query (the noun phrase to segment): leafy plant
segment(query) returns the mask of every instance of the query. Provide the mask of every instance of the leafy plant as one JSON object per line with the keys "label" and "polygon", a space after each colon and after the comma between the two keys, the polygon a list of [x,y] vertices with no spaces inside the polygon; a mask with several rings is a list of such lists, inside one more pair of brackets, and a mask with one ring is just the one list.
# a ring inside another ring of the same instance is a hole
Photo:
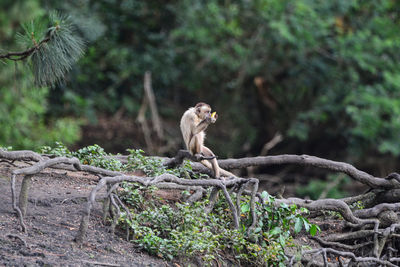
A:
{"label": "leafy plant", "polygon": [[[240,206],[241,229],[233,229],[231,213],[227,203],[222,195],[219,196],[211,214],[204,213],[208,200],[199,201],[191,205],[176,203],[169,205],[154,194],[155,187],[148,188],[134,183],[124,182],[121,186],[123,190],[117,192],[121,198],[131,210],[132,218],[123,211],[119,222],[121,226],[128,227],[133,234],[133,243],[152,254],[169,260],[199,256],[207,262],[219,258],[224,258],[225,254],[235,255],[235,262],[245,265],[282,265],[286,260],[285,247],[295,246],[292,241],[293,235],[297,234],[303,229],[312,235],[320,231],[319,227],[310,223],[304,215],[308,214],[306,209],[299,209],[294,205],[283,204],[278,207],[274,204],[275,199],[266,192],[261,193],[265,204],[257,203],[256,210],[258,221],[255,229],[248,235],[248,230],[252,222],[249,203],[249,197],[242,197]],[[174,169],[165,169],[160,159],[144,156],[144,151],[139,149],[129,149],[128,163],[123,165],[108,154],[98,145],[88,146],[72,153],[62,142],[57,142],[55,147],[42,147],[41,152],[58,156],[77,157],[84,164],[88,164],[114,170],[142,170],[148,175],[159,175],[166,173],[181,175],[192,171],[190,162],[185,162],[181,167]]]}
{"label": "leafy plant", "polygon": [[319,227],[311,223],[303,215],[308,212],[304,209],[299,209],[294,205],[282,205],[278,207],[273,206],[274,198],[263,191],[263,196],[267,201],[265,205],[258,203],[257,211],[259,218],[257,227],[251,237],[247,235],[247,228],[252,224],[248,217],[249,209],[247,198],[242,200],[241,207],[241,230],[232,229],[232,222],[230,210],[221,195],[212,212],[208,215],[203,212],[209,201],[196,202],[192,205],[177,203],[173,206],[160,204],[164,202],[146,199],[143,195],[146,189],[127,183],[123,185],[124,190],[121,197],[132,209],[133,219],[128,219],[124,213],[120,221],[121,225],[128,226],[134,235],[133,243],[152,254],[169,260],[196,256],[200,256],[207,262],[213,259],[223,258],[226,254],[235,255],[234,261],[239,264],[256,266],[267,265],[279,265],[283,266],[286,259],[284,247],[295,246],[292,241],[293,235],[304,229],[313,236],[319,231]]}
{"label": "leafy plant", "polygon": [[71,157],[73,156],[72,153],[62,142],[56,141],[55,143],[55,147],[46,146],[42,146],[40,149],[40,153],[44,154],[48,154],[58,156],[62,156]]}
{"label": "leafy plant", "polygon": [[61,142],[55,142],[56,146],[53,148],[49,146],[42,146],[40,150],[41,153],[54,155],[57,156],[75,157],[79,159],[81,163],[85,164],[99,167],[111,170],[118,171],[123,168],[123,164],[118,160],[111,157],[111,154],[106,153],[103,148],[96,144],[94,145],[85,147],[78,150],[79,151],[72,152]]}
{"label": "leafy plant", "polygon": [[[0,129],[0,145],[5,146],[11,145],[16,149],[36,149],[40,146],[50,142],[61,140],[66,143],[70,144],[78,140],[80,136],[80,126],[82,122],[79,120],[74,120],[70,118],[60,118],[55,121],[50,119],[46,121],[45,118],[47,110],[47,102],[46,98],[49,91],[47,88],[35,88],[34,90],[28,80],[24,80],[25,76],[24,74],[15,89],[11,85],[2,87],[1,69],[0,74],[0,95],[2,100],[0,103],[0,125],[3,125]],[[14,75],[9,73],[11,77]]]}
{"label": "leafy plant", "polygon": [[115,170],[117,171],[122,169],[122,164],[119,160],[112,158],[110,154],[106,153],[103,148],[96,144],[95,145],[89,146],[82,148],[77,151],[72,153],[75,157],[79,158],[82,163],[84,164],[96,166],[107,169],[111,170]]}
{"label": "leafy plant", "polygon": [[145,157],[143,149],[126,149],[129,153],[128,160],[127,164],[124,167],[124,169],[129,171],[134,170],[142,170],[146,175],[151,176],[157,176],[165,173],[169,173],[178,177],[192,178],[204,178],[209,176],[202,174],[197,174],[193,173],[190,161],[186,159],[183,164],[175,168],[169,169],[163,166],[162,160],[154,157]]}

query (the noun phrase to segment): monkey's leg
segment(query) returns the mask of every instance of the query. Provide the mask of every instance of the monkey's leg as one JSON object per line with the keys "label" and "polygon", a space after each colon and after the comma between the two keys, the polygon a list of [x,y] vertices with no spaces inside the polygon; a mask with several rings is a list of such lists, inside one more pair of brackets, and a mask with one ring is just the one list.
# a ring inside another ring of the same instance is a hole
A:
{"label": "monkey's leg", "polygon": [[201,153],[201,146],[197,135],[194,135],[190,140],[188,145],[188,149],[191,154],[194,155]]}
{"label": "monkey's leg", "polygon": [[202,152],[204,156],[209,157],[214,157],[213,159],[209,160],[212,166],[212,170],[213,168],[215,178],[220,178],[220,169],[216,158],[215,157],[214,153],[208,148],[204,146],[203,145],[201,153]]}
{"label": "monkey's leg", "polygon": [[[219,167],[216,157],[215,159],[210,160],[212,167],[212,168],[216,177],[216,178],[220,178],[221,175],[225,177],[237,177],[234,174]],[[204,146],[202,148],[202,153],[206,156],[215,156],[213,152],[208,148]],[[207,167],[211,169],[209,165],[210,163],[206,161],[202,161],[201,163]],[[218,177],[217,175],[218,173]]]}

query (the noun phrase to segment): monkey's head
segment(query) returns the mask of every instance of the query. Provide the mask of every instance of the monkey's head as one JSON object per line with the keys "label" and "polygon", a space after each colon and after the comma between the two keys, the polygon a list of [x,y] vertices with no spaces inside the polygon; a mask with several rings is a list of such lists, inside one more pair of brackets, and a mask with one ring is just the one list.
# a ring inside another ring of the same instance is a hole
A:
{"label": "monkey's head", "polygon": [[211,110],[211,106],[205,103],[201,102],[197,104],[196,104],[195,108],[196,114],[201,120],[207,119],[211,119],[211,122],[214,123],[218,116],[215,113],[215,117],[212,117]]}

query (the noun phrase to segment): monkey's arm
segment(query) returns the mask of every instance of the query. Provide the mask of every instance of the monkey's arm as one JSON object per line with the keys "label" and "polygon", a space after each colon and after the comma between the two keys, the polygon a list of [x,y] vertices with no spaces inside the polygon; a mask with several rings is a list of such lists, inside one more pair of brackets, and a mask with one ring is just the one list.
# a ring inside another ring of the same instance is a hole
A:
{"label": "monkey's arm", "polygon": [[208,126],[211,122],[210,118],[207,118],[202,121],[196,126],[194,126],[192,130],[192,134],[193,136],[196,135],[201,132],[206,130]]}

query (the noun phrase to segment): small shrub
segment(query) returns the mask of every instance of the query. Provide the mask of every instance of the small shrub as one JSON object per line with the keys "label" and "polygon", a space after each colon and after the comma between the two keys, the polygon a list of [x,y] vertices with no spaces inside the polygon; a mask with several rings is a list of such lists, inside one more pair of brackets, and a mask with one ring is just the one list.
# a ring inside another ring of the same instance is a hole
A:
{"label": "small shrub", "polygon": [[185,160],[182,165],[172,169],[168,169],[162,164],[162,160],[154,157],[146,157],[143,150],[139,149],[126,149],[129,153],[128,159],[128,163],[124,166],[124,170],[129,170],[127,171],[136,170],[141,170],[148,176],[158,176],[162,174],[167,173],[174,175],[178,177],[189,178],[196,178],[194,179],[208,177],[207,175],[194,173],[192,170],[191,164],[189,160]]}
{"label": "small shrub", "polygon": [[[240,205],[240,216],[241,220],[240,229],[233,229],[232,215],[224,196],[220,195],[211,214],[205,214],[204,210],[208,203],[207,199],[190,205],[177,203],[167,206],[165,201],[155,196],[153,187],[146,187],[133,183],[124,182],[121,186],[123,190],[117,192],[131,211],[132,219],[123,210],[119,223],[121,227],[128,227],[134,238],[132,242],[149,253],[169,260],[199,256],[208,264],[214,259],[228,259],[235,264],[258,266],[283,266],[287,259],[284,247],[296,246],[292,243],[293,235],[298,233],[303,229],[313,236],[320,230],[318,226],[311,224],[303,215],[307,213],[307,209],[299,209],[294,205],[283,204],[278,207],[274,204],[275,199],[266,192],[261,193],[265,204],[256,203],[256,212],[258,216],[258,221],[255,229],[248,235],[248,229],[252,223],[250,212],[249,197],[242,197]],[[160,159],[144,156],[144,151],[139,149],[129,149],[128,164],[122,165],[119,161],[112,158],[100,146],[96,145],[85,147],[75,152],[71,152],[64,144],[57,142],[55,147],[42,147],[41,152],[58,156],[76,157],[84,164],[88,164],[112,170],[142,170],[149,176],[156,176],[165,173],[170,173],[179,177],[202,178],[202,176],[194,174],[189,161],[185,161],[180,167],[172,169],[165,168]]]}
{"label": "small shrub", "polygon": [[136,186],[125,184],[122,198],[132,210],[133,220],[128,220],[125,214],[121,217],[120,224],[130,228],[134,237],[133,243],[152,254],[170,260],[184,257],[188,258],[200,255],[206,263],[214,259],[223,258],[227,255],[234,255],[234,259],[229,259],[237,264],[257,266],[283,265],[286,259],[284,247],[295,246],[292,241],[294,235],[304,229],[314,236],[319,230],[318,226],[312,224],[302,215],[308,212],[304,209],[299,209],[294,205],[283,205],[276,207],[272,203],[276,200],[264,191],[263,196],[267,201],[265,205],[257,204],[257,213],[259,218],[257,226],[251,237],[247,236],[247,230],[251,223],[248,204],[248,199],[244,198],[241,204],[241,216],[242,220],[240,229],[233,229],[231,214],[228,205],[221,195],[212,212],[208,215],[203,212],[209,201],[201,201],[190,205],[177,203],[175,207],[163,204],[158,206],[154,200],[147,201],[143,196],[145,191]]}
{"label": "small shrub", "polygon": [[39,153],[58,156],[75,157],[79,159],[82,164],[90,165],[107,169],[117,171],[122,170],[123,164],[119,161],[111,157],[111,154],[106,153],[103,148],[96,144],[94,145],[85,147],[78,150],[79,151],[72,152],[61,142],[55,142],[55,147],[46,146],[42,146]]}

